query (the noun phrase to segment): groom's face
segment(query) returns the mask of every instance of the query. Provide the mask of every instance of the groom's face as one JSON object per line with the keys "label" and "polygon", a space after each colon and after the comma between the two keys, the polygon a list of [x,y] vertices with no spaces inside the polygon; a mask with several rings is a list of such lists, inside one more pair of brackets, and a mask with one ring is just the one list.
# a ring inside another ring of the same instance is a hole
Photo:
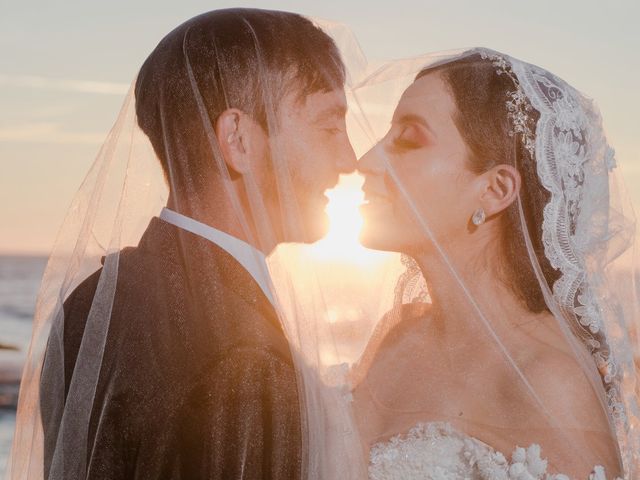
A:
{"label": "groom's face", "polygon": [[263,193],[272,218],[281,228],[281,241],[292,242],[313,242],[325,235],[328,227],[328,219],[324,210],[328,202],[325,191],[336,186],[340,175],[353,172],[356,165],[356,158],[346,132],[345,118],[347,107],[345,95],[341,88],[328,92],[316,92],[301,98],[296,91],[286,95],[278,109],[276,125],[269,141],[269,166],[264,171],[264,185],[267,189]]}

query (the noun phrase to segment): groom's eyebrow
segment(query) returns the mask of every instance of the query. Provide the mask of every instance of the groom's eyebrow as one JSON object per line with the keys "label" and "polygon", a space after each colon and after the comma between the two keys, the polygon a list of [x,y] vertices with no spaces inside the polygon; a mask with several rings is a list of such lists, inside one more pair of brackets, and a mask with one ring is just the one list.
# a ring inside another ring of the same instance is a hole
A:
{"label": "groom's eyebrow", "polygon": [[346,115],[347,109],[346,105],[341,104],[339,105],[335,105],[324,110],[319,113],[317,117],[317,121],[322,122],[320,121],[335,119],[343,119]]}

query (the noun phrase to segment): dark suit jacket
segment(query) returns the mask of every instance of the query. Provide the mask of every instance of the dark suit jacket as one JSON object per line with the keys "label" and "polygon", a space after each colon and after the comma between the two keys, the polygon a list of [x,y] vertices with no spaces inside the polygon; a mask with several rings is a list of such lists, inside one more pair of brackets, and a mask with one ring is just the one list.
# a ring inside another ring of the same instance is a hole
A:
{"label": "dark suit jacket", "polygon": [[[117,286],[101,370],[91,416],[87,449],[87,479],[298,479],[301,471],[301,425],[296,376],[289,347],[273,307],[248,272],[225,251],[208,241],[156,218],[151,222],[138,247],[123,250],[120,257]],[[68,392],[88,314],[101,270],[88,277],[69,297],[64,304],[65,397]],[[45,433],[45,469],[49,469],[57,426],[46,416],[55,409],[43,390],[41,401]],[[48,371],[45,361],[42,386],[49,384],[57,372]]]}

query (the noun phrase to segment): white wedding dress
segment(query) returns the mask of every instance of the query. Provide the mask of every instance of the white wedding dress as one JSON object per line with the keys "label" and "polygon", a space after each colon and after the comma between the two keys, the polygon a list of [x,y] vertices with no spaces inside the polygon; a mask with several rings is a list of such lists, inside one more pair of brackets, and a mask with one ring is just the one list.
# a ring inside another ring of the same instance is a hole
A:
{"label": "white wedding dress", "polygon": [[[411,429],[408,433],[395,436],[388,441],[375,444],[370,450],[369,476],[370,480],[534,480],[569,480],[568,475],[547,473],[547,461],[541,457],[541,450],[539,445],[534,444],[526,448],[517,447],[511,455],[511,459],[482,442],[455,430],[448,423],[420,423]],[[603,466],[596,466],[588,480],[607,480]]]}

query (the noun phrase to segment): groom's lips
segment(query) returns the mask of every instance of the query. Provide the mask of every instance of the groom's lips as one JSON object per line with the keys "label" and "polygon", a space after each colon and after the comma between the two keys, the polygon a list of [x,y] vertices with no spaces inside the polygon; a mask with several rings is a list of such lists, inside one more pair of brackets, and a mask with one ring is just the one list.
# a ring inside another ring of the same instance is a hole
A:
{"label": "groom's lips", "polygon": [[327,192],[336,188],[339,182],[339,176],[334,179],[332,179],[328,182],[327,183],[326,187],[321,190],[318,194],[318,197],[326,204],[328,204],[330,200],[327,194]]}
{"label": "groom's lips", "polygon": [[337,177],[333,178],[328,184],[328,185],[325,190],[328,190],[336,188],[339,182],[340,178],[338,175]]}
{"label": "groom's lips", "polygon": [[368,204],[375,204],[384,203],[386,204],[391,203],[389,198],[388,197],[384,195],[374,194],[366,194],[364,198],[365,203]]}

